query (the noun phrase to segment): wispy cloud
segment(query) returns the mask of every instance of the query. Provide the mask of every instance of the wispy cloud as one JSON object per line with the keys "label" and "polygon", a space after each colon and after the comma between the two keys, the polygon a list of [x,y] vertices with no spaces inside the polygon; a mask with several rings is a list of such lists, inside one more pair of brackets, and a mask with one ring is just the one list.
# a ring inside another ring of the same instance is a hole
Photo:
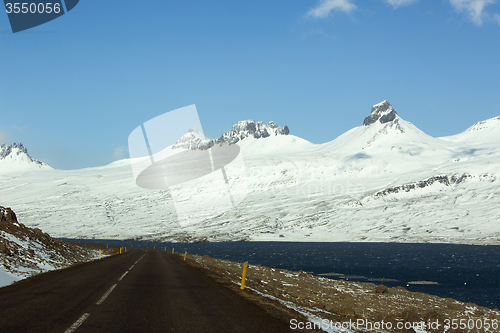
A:
{"label": "wispy cloud", "polygon": [[8,133],[1,131],[0,132],[0,144],[4,144],[5,143],[9,144],[10,142],[10,135]]}
{"label": "wispy cloud", "polygon": [[313,8],[307,12],[306,17],[323,18],[327,17],[331,11],[339,11],[349,13],[356,9],[358,7],[350,0],[320,0],[319,4],[314,8]]}
{"label": "wispy cloud", "polygon": [[113,160],[117,160],[124,159],[126,156],[127,149],[126,149],[122,146],[116,148],[115,149],[112,156],[113,158]]}
{"label": "wispy cloud", "polygon": [[[454,9],[459,12],[464,12],[468,14],[472,22],[477,25],[482,25],[485,18],[488,17],[488,13],[484,10],[487,5],[493,4],[497,1],[493,0],[449,0]],[[495,19],[497,16],[497,14],[494,14]]]}
{"label": "wispy cloud", "polygon": [[386,2],[394,8],[398,8],[397,7],[409,5],[419,0],[386,0]]}
{"label": "wispy cloud", "polygon": [[[497,0],[448,0],[454,10],[460,13],[465,13],[473,23],[479,26],[483,24],[486,21],[490,22],[492,21],[500,25],[500,14],[489,12],[486,9],[487,6],[497,3]],[[356,4],[354,4],[354,0],[320,0],[316,6],[308,11],[305,16],[307,17],[320,18],[327,18],[332,11],[340,11],[348,14],[357,9],[358,8]],[[420,0],[383,0],[395,9],[399,7],[410,5],[419,1]]]}
{"label": "wispy cloud", "polygon": [[500,25],[500,15],[498,14],[494,14],[494,21],[498,24]]}

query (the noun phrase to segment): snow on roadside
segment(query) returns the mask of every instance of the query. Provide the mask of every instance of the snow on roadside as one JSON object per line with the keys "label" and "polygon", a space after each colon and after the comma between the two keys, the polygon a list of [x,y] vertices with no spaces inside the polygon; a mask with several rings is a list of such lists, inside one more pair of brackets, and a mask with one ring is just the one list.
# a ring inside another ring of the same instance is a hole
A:
{"label": "snow on roadside", "polygon": [[12,284],[14,282],[21,280],[22,278],[18,276],[7,271],[6,270],[4,266],[0,266],[0,287],[1,287]]}

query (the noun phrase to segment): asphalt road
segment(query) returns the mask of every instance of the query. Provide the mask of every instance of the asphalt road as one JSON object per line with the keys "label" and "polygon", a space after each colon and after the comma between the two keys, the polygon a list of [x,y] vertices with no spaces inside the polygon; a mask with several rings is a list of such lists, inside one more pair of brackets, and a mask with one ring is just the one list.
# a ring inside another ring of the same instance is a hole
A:
{"label": "asphalt road", "polygon": [[158,250],[134,249],[128,252],[88,263],[76,265],[67,269],[45,273],[7,287],[0,288],[0,332],[184,332],[290,332],[288,321],[267,311],[238,294],[239,292],[226,287],[205,274],[201,270],[182,261],[182,257]]}

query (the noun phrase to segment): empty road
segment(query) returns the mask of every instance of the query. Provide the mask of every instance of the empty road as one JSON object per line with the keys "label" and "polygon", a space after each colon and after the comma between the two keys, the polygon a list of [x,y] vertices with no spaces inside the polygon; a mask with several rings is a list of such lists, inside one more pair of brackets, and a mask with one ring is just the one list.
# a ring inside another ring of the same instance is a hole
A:
{"label": "empty road", "polygon": [[131,251],[99,260],[74,266],[67,269],[45,273],[7,287],[0,288],[0,332],[183,332],[290,332],[289,321],[272,314],[241,296],[236,292],[215,281],[197,268],[189,265],[178,256],[158,250],[131,249]]}

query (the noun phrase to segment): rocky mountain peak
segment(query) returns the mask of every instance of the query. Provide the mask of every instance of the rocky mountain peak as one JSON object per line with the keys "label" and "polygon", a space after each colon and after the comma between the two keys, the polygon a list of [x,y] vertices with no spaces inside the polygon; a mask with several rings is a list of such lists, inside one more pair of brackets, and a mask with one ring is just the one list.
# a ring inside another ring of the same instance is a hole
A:
{"label": "rocky mountain peak", "polygon": [[288,135],[290,132],[288,126],[279,127],[275,122],[271,121],[266,124],[261,121],[257,122],[253,120],[238,121],[231,129],[231,130],[222,135],[217,141],[221,143],[226,142],[233,144],[248,137],[253,137],[257,139],[269,137],[269,136]]}
{"label": "rocky mountain peak", "polygon": [[0,159],[4,159],[8,156],[12,154],[13,155],[20,155],[24,154],[29,156],[27,150],[23,145],[22,143],[16,144],[18,143],[15,143],[11,145],[5,144],[0,145]]}
{"label": "rocky mountain peak", "polygon": [[196,128],[191,129],[172,146],[173,149],[181,148],[186,149],[202,149],[202,150],[210,148],[216,144],[221,144],[226,143],[233,144],[248,137],[252,137],[257,139],[281,135],[288,135],[290,132],[288,126],[280,127],[274,122],[270,121],[266,124],[261,121],[257,122],[253,120],[238,121],[229,131],[225,133],[218,139],[206,139]]}
{"label": "rocky mountain peak", "polygon": [[22,163],[26,165],[34,165],[40,168],[45,168],[49,166],[43,162],[34,158],[29,155],[27,150],[22,143],[17,144],[16,142],[11,145],[5,144],[0,145],[0,162],[5,160],[5,163]]}
{"label": "rocky mountain peak", "polygon": [[195,127],[193,129],[189,129],[187,133],[180,138],[172,147],[174,149],[182,148],[185,149],[192,149],[190,150],[199,149],[203,149],[201,150],[207,149],[213,146],[212,140],[207,140],[203,134]]}
{"label": "rocky mountain peak", "polygon": [[372,106],[371,113],[364,120],[363,125],[368,126],[378,121],[383,124],[392,121],[396,119],[397,115],[396,111],[390,103],[389,101],[385,100],[382,102]]}

